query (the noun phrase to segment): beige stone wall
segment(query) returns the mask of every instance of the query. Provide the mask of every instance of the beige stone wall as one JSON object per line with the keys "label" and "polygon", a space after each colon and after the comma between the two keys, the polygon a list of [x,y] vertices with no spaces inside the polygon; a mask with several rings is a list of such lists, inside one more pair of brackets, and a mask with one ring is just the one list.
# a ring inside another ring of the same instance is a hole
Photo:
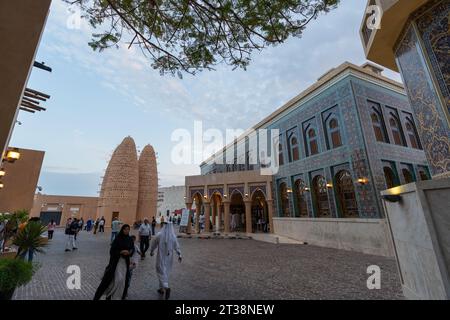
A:
{"label": "beige stone wall", "polygon": [[21,155],[20,159],[12,163],[4,162],[1,166],[5,169],[6,174],[1,180],[4,185],[4,189],[0,189],[0,212],[12,212],[24,209],[30,211],[33,205],[33,200],[37,185],[44,157],[45,152],[25,149],[18,149]]}
{"label": "beige stone wall", "polygon": [[45,23],[50,5],[51,0],[41,0],[37,1],[27,0],[15,0],[13,1],[0,1],[0,20],[1,24],[0,33],[1,44],[0,59],[0,156],[8,145],[9,139],[17,116],[19,103],[26,85]]}
{"label": "beige stone wall", "polygon": [[137,154],[135,142],[131,137],[126,137],[116,149],[113,154],[106,170],[100,193],[98,217],[104,216],[106,220],[106,225],[110,225],[114,211],[119,213],[119,220],[128,224],[133,224],[136,220],[137,203],[138,199],[139,178]]}
{"label": "beige stone wall", "polygon": [[359,219],[327,218],[279,218],[274,217],[273,220],[275,234],[287,237],[313,245],[354,251],[383,256],[393,257],[394,253],[392,243],[390,239],[386,221],[385,219]]}
{"label": "beige stone wall", "polygon": [[36,194],[34,198],[34,203],[30,215],[33,217],[39,217],[41,212],[48,211],[62,211],[61,220],[61,226],[65,226],[65,222],[69,217],[83,218],[85,222],[89,219],[95,219],[97,215],[98,205],[98,198],[96,197],[63,196],[57,195],[48,195]]}
{"label": "beige stone wall", "polygon": [[158,178],[155,151],[151,145],[145,146],[140,155],[139,162],[139,185],[138,202],[136,220],[142,220],[146,217],[150,219],[151,217],[156,216],[158,187]]}

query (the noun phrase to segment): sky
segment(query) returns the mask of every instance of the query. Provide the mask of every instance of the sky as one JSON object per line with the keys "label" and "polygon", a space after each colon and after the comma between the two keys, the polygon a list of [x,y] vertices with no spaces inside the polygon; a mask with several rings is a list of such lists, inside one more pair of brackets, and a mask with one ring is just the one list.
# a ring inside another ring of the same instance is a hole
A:
{"label": "sky", "polygon": [[[33,68],[28,87],[50,94],[51,98],[44,104],[48,111],[32,114],[21,111],[18,120],[23,124],[15,126],[10,145],[22,148],[42,150],[46,152],[38,185],[42,187],[44,194],[97,196],[103,175],[113,150],[127,136],[133,137],[140,151],[147,144],[152,144],[158,154],[159,186],[184,185],[184,176],[200,174],[199,163],[177,165],[172,158],[172,150],[178,144],[170,138],[176,129],[185,129],[193,133],[195,121],[202,121],[203,129],[213,128],[221,130],[225,136],[225,129],[246,129],[254,125],[312,84],[324,73],[346,61],[361,65],[366,61],[359,35],[359,29],[367,0],[343,0],[338,9],[311,22],[301,38],[292,38],[283,44],[253,54],[251,63],[246,71],[240,69],[234,70],[225,65],[218,66],[215,71],[204,71],[193,76],[185,74],[183,79],[169,75],[161,76],[158,71],[153,69],[141,52],[124,44],[118,49],[95,52],[88,46],[93,30],[84,20],[79,23],[61,0],[53,0],[48,19],[36,57],[36,61],[43,61],[54,70],[50,73]],[[385,75],[399,81],[399,75],[387,69]]]}

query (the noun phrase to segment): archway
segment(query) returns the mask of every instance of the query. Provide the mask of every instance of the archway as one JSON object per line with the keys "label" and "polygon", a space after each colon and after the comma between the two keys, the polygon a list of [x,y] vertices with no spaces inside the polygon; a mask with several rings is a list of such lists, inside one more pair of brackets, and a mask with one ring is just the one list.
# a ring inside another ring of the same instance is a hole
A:
{"label": "archway", "polygon": [[231,196],[230,207],[230,231],[235,232],[245,232],[245,205],[242,194],[238,191],[234,191]]}
{"label": "archway", "polygon": [[330,217],[330,211],[328,195],[327,184],[326,180],[323,176],[319,175],[314,178],[312,183],[313,193],[313,198],[314,204],[316,208],[316,213],[317,217]]}
{"label": "archway", "polygon": [[200,232],[200,228],[199,224],[200,216],[204,211],[203,200],[203,196],[199,193],[195,193],[192,199],[193,206],[191,207],[195,208],[195,213],[192,217],[190,223],[192,223],[195,228],[196,232],[198,233]]}
{"label": "archway", "polygon": [[254,191],[252,198],[251,210],[252,224],[252,232],[255,233],[260,232],[264,232],[264,233],[268,232],[269,219],[268,214],[268,208],[265,195],[260,189]]}
{"label": "archway", "polygon": [[342,170],[337,173],[335,177],[336,191],[339,205],[341,212],[343,218],[355,218],[359,217],[358,209],[355,190],[353,180],[349,172],[345,170]]}
{"label": "archway", "polygon": [[406,184],[414,182],[414,178],[412,173],[411,172],[411,171],[406,168],[403,168],[402,171],[403,176]]}
{"label": "archway", "polygon": [[279,194],[280,206],[281,210],[280,215],[282,217],[290,217],[289,204],[289,198],[287,190],[287,184],[284,182],[280,184],[279,189]]}

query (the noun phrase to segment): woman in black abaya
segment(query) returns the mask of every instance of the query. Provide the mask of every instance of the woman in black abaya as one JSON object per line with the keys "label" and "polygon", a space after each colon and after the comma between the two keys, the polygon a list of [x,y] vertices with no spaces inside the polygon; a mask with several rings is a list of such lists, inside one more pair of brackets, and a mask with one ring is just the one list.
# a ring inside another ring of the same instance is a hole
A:
{"label": "woman in black abaya", "polygon": [[98,300],[105,295],[107,300],[116,299],[125,299],[127,294],[128,280],[127,274],[129,273],[130,257],[132,255],[134,248],[134,244],[129,234],[130,230],[130,226],[126,224],[122,226],[122,227],[119,233],[116,237],[111,246],[109,263],[105,270],[105,272],[101,282],[95,294],[94,300]]}

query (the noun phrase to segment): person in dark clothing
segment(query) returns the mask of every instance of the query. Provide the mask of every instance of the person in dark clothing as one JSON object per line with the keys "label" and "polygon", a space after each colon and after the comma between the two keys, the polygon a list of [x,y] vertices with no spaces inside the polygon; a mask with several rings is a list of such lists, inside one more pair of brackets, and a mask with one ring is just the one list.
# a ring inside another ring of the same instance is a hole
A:
{"label": "person in dark clothing", "polygon": [[156,223],[157,223],[155,218],[153,215],[152,220],[151,226],[152,228],[152,235],[156,235],[155,234]]}
{"label": "person in dark clothing", "polygon": [[124,300],[127,295],[129,276],[130,256],[135,252],[134,243],[129,234],[130,230],[130,226],[125,223],[111,245],[110,252],[110,259],[100,284],[94,296],[94,300],[99,300],[104,294],[107,300],[116,299],[120,299]]}

